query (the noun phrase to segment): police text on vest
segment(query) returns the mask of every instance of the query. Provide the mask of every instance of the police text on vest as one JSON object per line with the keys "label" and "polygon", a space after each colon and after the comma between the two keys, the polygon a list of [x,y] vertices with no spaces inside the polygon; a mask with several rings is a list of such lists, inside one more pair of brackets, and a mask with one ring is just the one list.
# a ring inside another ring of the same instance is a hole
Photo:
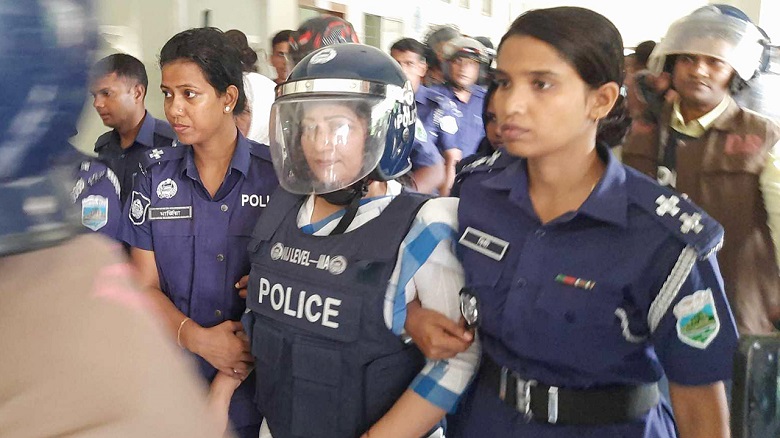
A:
{"label": "police text on vest", "polygon": [[245,194],[241,194],[241,203],[242,207],[248,205],[252,207],[259,207],[263,208],[266,207],[270,199],[270,195]]}
{"label": "police text on vest", "polygon": [[297,292],[297,296],[293,294],[292,288],[276,283],[271,284],[266,278],[260,278],[258,300],[261,305],[266,299],[274,311],[281,312],[288,316],[299,319],[305,319],[312,323],[318,323],[325,327],[337,329],[340,324],[334,320],[339,314],[338,308],[342,300],[330,297],[324,298],[320,295],[301,291]]}

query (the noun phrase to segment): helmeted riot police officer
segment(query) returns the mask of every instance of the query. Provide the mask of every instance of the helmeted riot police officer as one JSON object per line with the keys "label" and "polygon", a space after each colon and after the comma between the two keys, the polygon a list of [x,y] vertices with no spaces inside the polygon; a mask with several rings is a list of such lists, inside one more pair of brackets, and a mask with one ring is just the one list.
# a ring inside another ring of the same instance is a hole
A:
{"label": "helmeted riot police officer", "polygon": [[482,118],[482,112],[484,104],[485,89],[477,84],[481,69],[490,63],[490,59],[483,44],[471,38],[461,37],[453,40],[444,46],[444,56],[448,64],[446,75],[447,80],[446,84],[431,87],[432,90],[442,95],[454,103],[456,107],[453,111],[458,125],[456,144],[447,146],[442,152],[445,159],[445,168],[447,176],[440,193],[448,195],[455,178],[455,167],[458,161],[475,153],[484,134],[484,126]]}
{"label": "helmeted riot police officer", "polygon": [[765,59],[766,51],[764,36],[742,11],[727,5],[707,5],[674,22],[651,54],[648,64],[651,74],[669,76],[677,97],[659,107],[658,123],[636,123],[623,144],[623,162],[655,178],[660,183],[684,194],[722,224],[726,231],[723,248],[718,257],[727,293],[741,334],[768,334],[777,332],[776,325],[780,324],[780,195],[780,123],[741,107],[733,98],[740,89],[750,86]]}
{"label": "helmeted riot police officer", "polygon": [[101,235],[85,235],[68,189],[72,186],[73,169],[47,166],[68,150],[67,137],[73,132],[85,99],[87,65],[97,45],[96,26],[92,19],[90,2],[82,0],[29,0],[22,2],[2,2],[0,14],[0,75],[5,83],[0,88],[0,280],[0,349],[4,358],[0,363],[0,435],[17,437],[56,436],[167,437],[171,436],[214,437],[218,433],[206,416],[191,415],[205,410],[201,392],[189,368],[183,365],[159,329],[145,312],[147,303],[141,299],[122,256]]}
{"label": "helmeted riot police officer", "polygon": [[455,199],[429,199],[406,191],[395,179],[407,173],[417,118],[412,87],[396,62],[376,48],[355,44],[339,44],[312,52],[293,69],[286,83],[279,86],[272,114],[271,153],[281,186],[254,230],[250,246],[252,269],[249,281],[247,305],[251,312],[251,343],[258,378],[256,399],[274,438],[388,436],[415,438],[426,435],[447,412],[453,410],[472,375],[479,348],[477,343],[449,360],[426,361],[416,347],[402,341],[407,303],[418,297],[423,307],[434,309],[456,321],[460,315],[458,293],[462,285],[461,269],[453,252]]}

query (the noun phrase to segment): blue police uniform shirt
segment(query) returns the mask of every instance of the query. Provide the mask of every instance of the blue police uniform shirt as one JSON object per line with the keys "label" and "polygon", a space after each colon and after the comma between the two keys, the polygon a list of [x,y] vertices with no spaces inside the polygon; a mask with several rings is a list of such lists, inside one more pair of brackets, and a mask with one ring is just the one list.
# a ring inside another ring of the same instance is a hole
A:
{"label": "blue police uniform shirt", "polygon": [[461,149],[463,158],[465,158],[475,153],[481,140],[485,134],[482,115],[486,90],[478,85],[471,86],[471,96],[468,102],[463,102],[458,99],[451,87],[442,85],[433,86],[433,91],[437,92],[455,104],[454,114],[458,125],[457,138],[454,147]]}
{"label": "blue police uniform shirt", "polygon": [[94,149],[100,159],[109,166],[119,179],[121,190],[121,200],[123,205],[133,187],[133,177],[139,171],[149,149],[159,148],[169,146],[176,137],[170,125],[166,122],[155,118],[146,112],[140,129],[133,144],[125,150],[121,147],[119,134],[115,129],[103,134],[97,139]]}
{"label": "blue police uniform shirt", "polygon": [[[484,351],[495,363],[508,368],[523,378],[563,388],[583,389],[613,385],[640,385],[658,381],[665,371],[670,381],[685,385],[704,385],[730,378],[732,357],[736,347],[737,331],[725,297],[715,254],[723,239],[722,228],[699,208],[636,171],[619,163],[604,146],[597,149],[606,166],[605,173],[581,208],[542,225],[529,198],[525,159],[503,161],[504,168],[465,169],[472,172],[462,182],[459,215],[460,238],[459,251],[466,274],[466,282],[479,298],[481,317],[480,333]],[[523,415],[502,402],[494,391],[479,378],[462,412],[462,437],[488,436],[549,438],[676,437],[670,408],[663,400],[640,421],[606,426],[565,426],[525,420]],[[578,280],[578,287],[561,280],[561,275]]]}
{"label": "blue police uniform shirt", "polygon": [[[130,246],[154,252],[158,270],[161,289],[182,312],[204,327],[211,327],[228,320],[239,321],[245,309],[245,300],[239,297],[234,284],[251,270],[247,247],[252,230],[278,183],[267,146],[252,142],[239,133],[236,148],[223,183],[212,198],[201,182],[191,147],[174,142],[172,146],[147,151],[148,163],[143,173],[139,173],[131,195],[125,206],[122,237]],[[230,419],[234,426],[243,427],[259,423],[261,418],[254,404],[254,378],[251,374],[235,393],[230,405]],[[207,362],[196,356],[202,375],[210,381],[218,371]]]}
{"label": "blue police uniform shirt", "polygon": [[413,169],[430,166],[443,161],[441,151],[457,147],[457,140],[458,124],[455,115],[457,108],[451,100],[427,87],[420,85],[415,95],[419,126],[416,126],[415,143],[410,154]]}

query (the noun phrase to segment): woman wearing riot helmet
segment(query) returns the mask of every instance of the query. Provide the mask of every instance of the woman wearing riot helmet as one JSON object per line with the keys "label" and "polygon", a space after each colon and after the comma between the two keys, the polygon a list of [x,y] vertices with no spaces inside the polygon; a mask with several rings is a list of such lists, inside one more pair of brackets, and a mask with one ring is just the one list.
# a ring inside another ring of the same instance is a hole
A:
{"label": "woman wearing riot helmet", "polygon": [[[664,438],[679,437],[728,437],[728,410],[722,381],[728,379],[737,336],[715,257],[723,238],[723,228],[693,204],[616,160],[604,139],[621,137],[626,109],[619,92],[623,79],[623,46],[619,32],[607,18],[584,8],[565,7],[528,11],[515,20],[499,46],[496,76],[496,113],[506,151],[518,159],[471,168],[461,184],[459,211],[460,253],[468,286],[478,301],[481,317],[479,330],[484,352],[478,376],[462,412],[460,437],[571,438]],[[656,383],[664,373],[669,376],[674,420],[666,401],[660,400]]]}
{"label": "woman wearing riot helmet", "polygon": [[271,138],[272,158],[282,184],[255,229],[250,246],[252,265],[248,288],[249,330],[258,378],[256,398],[274,437],[330,436],[426,436],[448,411],[453,410],[472,375],[479,348],[477,343],[448,361],[426,361],[416,347],[403,341],[407,302],[418,298],[424,307],[437,310],[453,320],[459,319],[458,296],[462,278],[455,254],[451,251],[454,228],[454,199],[429,199],[404,190],[395,180],[410,169],[408,156],[413,140],[415,112],[413,92],[400,67],[389,56],[376,49],[356,44],[344,44],[321,49],[304,58],[280,87],[272,113]]}

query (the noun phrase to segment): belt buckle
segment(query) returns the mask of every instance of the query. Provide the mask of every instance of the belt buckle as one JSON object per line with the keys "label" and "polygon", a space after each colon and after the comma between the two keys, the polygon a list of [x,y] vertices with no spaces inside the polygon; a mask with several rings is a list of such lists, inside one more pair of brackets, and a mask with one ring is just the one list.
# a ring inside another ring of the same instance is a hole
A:
{"label": "belt buckle", "polygon": [[531,388],[537,385],[537,380],[525,380],[521,379],[515,375],[516,380],[517,392],[516,409],[520,412],[524,414],[526,421],[530,421],[533,417],[533,413],[531,409]]}
{"label": "belt buckle", "polygon": [[532,419],[533,413],[531,409],[531,388],[537,385],[537,381],[533,380],[525,380],[521,378],[516,374],[505,367],[502,366],[500,376],[499,397],[502,401],[506,401],[506,395],[510,372],[516,381],[516,398],[515,409],[524,414],[526,421],[530,421]]}

